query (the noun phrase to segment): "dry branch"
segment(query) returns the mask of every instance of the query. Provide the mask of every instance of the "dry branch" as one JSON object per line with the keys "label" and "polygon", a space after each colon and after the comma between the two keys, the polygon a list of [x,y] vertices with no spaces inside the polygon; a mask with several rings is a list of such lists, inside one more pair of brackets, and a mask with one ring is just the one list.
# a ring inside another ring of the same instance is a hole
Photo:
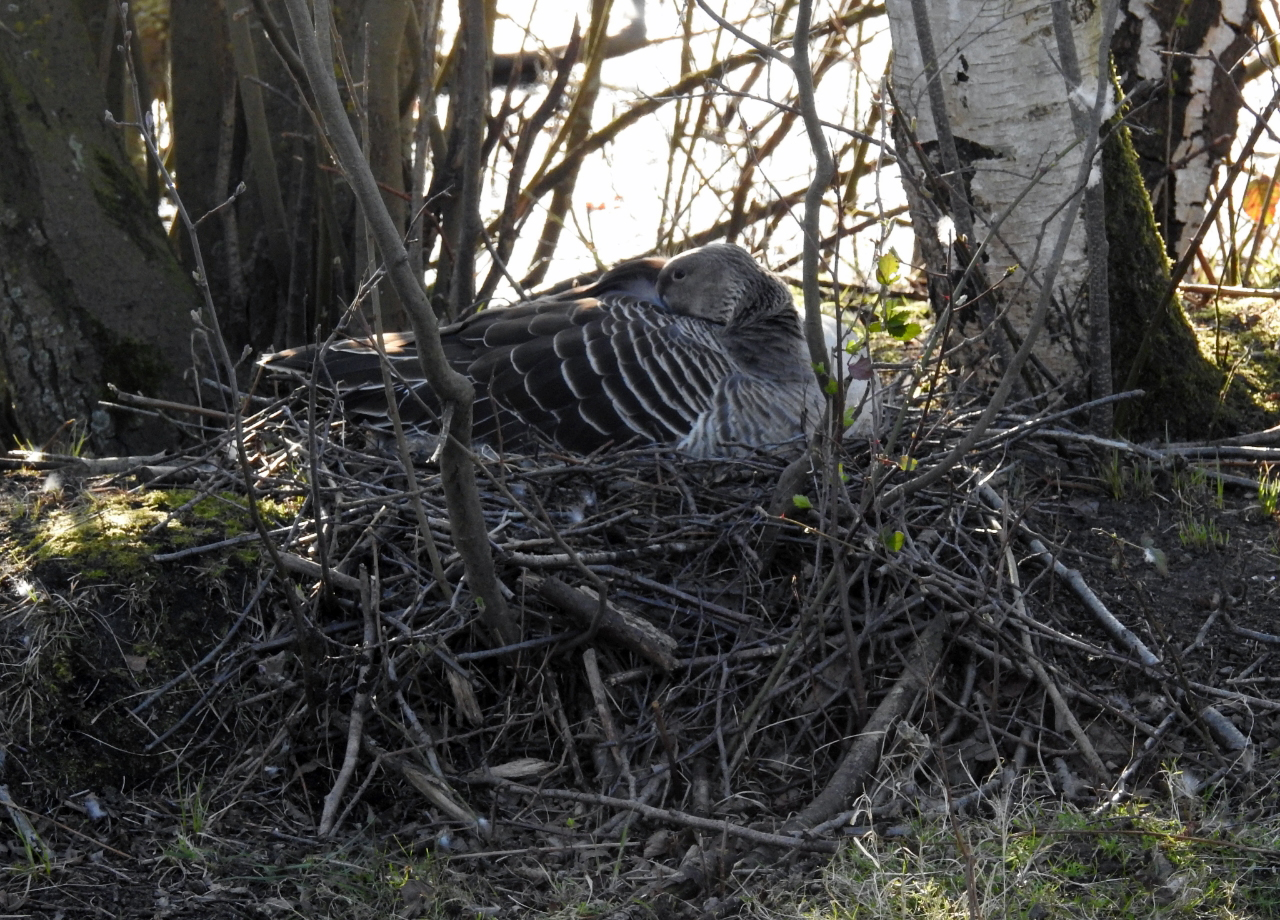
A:
{"label": "dry branch", "polygon": [[509,612],[494,570],[480,510],[474,469],[467,453],[471,432],[473,391],[470,382],[448,366],[440,342],[438,322],[428,303],[420,282],[413,275],[400,234],[386,210],[376,184],[348,120],[333,77],[334,70],[327,49],[331,22],[328,1],[315,2],[314,21],[303,0],[287,0],[289,12],[325,134],[330,139],[386,262],[388,274],[413,326],[424,375],[443,402],[454,407],[440,461],[451,518],[458,530],[457,545],[481,605],[480,616],[502,646],[518,641],[519,631]]}
{"label": "dry branch", "polygon": [[542,578],[526,574],[524,582],[541,596],[569,615],[580,625],[594,634],[598,630],[603,637],[632,651],[668,672],[676,667],[674,655],[677,644],[676,640],[639,616],[613,603],[603,602],[589,587],[575,588],[552,576]]}

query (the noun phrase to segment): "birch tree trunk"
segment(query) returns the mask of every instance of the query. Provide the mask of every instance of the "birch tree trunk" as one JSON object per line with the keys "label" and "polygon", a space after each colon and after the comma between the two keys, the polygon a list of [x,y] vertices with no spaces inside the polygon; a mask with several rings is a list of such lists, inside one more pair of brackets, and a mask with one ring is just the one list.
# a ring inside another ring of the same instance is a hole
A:
{"label": "birch tree trunk", "polygon": [[1138,161],[1169,256],[1178,260],[1201,226],[1215,173],[1228,155],[1235,136],[1245,74],[1242,59],[1255,47],[1252,35],[1258,20],[1257,0],[1191,0],[1178,4],[1124,0],[1122,16],[1112,50],[1124,92],[1135,96],[1131,123],[1142,128],[1133,135]]}
{"label": "birch tree trunk", "polygon": [[[953,351],[952,362],[981,380],[1000,370],[1000,355],[1019,344],[1040,293],[1045,263],[1063,220],[1100,184],[1105,185],[1105,232],[1095,238],[1093,269],[1108,267],[1090,323],[1089,295],[1091,263],[1085,223],[1077,218],[1055,280],[1047,318],[1022,382],[1043,403],[1108,395],[1089,388],[1090,362],[1108,352],[1116,389],[1144,388],[1147,397],[1118,414],[1117,425],[1130,436],[1202,436],[1232,423],[1231,412],[1244,407],[1236,392],[1229,393],[1225,412],[1218,396],[1225,387],[1223,373],[1200,355],[1193,333],[1176,298],[1171,298],[1169,265],[1125,127],[1109,125],[1085,195],[1073,201],[1082,154],[1052,16],[1055,7],[1068,13],[1081,78],[1076,103],[1093,106],[1100,72],[1110,81],[1109,63],[1099,64],[1102,4],[1030,0],[1008,2],[891,0],[887,4],[895,52],[892,75],[897,144],[904,152],[905,187],[935,310],[954,304],[951,341],[978,342]],[[1113,343],[1106,352],[1097,347],[1100,339]]]}
{"label": "birch tree trunk", "polygon": [[[955,332],[972,336],[976,320],[987,326],[1003,312],[1015,338],[1027,323],[1039,295],[1044,264],[1074,193],[1081,156],[1062,72],[1059,67],[1049,4],[1033,0],[997,4],[959,0],[947,3],[891,0],[887,4],[894,48],[893,91],[901,129],[915,136],[917,155],[928,155],[912,164],[923,178],[907,184],[913,219],[922,248],[931,272],[954,283],[975,251],[980,257],[963,291],[967,305],[956,303]],[[1057,278],[1046,325],[1034,352],[1039,379],[1027,381],[1034,390],[1078,386],[1088,367],[1086,285],[1089,267],[1083,222],[1076,220]],[[1072,24],[1087,104],[1092,105],[1097,81],[1100,14],[1096,7],[1072,4]],[[946,159],[947,135],[953,137],[961,181],[953,184]],[[979,374],[992,364],[990,349],[967,353],[967,360]],[[937,62],[926,61],[920,28],[929,28]],[[928,72],[936,66],[935,96],[940,95],[945,117],[939,120],[938,99],[931,99]],[[1000,280],[995,298],[983,298],[983,290]],[[927,22],[919,22],[916,14],[927,11]],[[946,294],[935,287],[935,301]]]}

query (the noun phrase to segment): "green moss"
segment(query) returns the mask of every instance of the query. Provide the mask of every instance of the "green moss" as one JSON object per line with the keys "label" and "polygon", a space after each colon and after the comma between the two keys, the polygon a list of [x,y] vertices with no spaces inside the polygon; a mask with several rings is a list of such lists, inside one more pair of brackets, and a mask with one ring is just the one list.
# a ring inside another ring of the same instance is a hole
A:
{"label": "green moss", "polygon": [[94,195],[103,213],[133,241],[148,260],[171,259],[161,233],[161,226],[154,207],[148,204],[137,176],[108,151],[96,150],[93,157],[97,170],[97,180],[93,184]]}
{"label": "green moss", "polygon": [[[142,572],[153,553],[227,539],[250,531],[253,525],[243,496],[204,495],[188,490],[158,490],[141,493],[92,494],[62,506],[26,509],[35,513],[25,550],[38,562],[58,562],[74,567],[81,575],[93,578],[120,577]],[[280,520],[294,512],[283,502],[262,502],[259,511],[268,522]],[[246,563],[257,558],[257,550],[251,547],[239,553]]]}
{"label": "green moss", "polygon": [[[128,712],[147,691],[187,672],[224,634],[238,611],[227,599],[243,595],[245,580],[258,577],[257,542],[238,547],[235,556],[224,550],[161,563],[153,555],[242,535],[252,527],[244,497],[230,493],[207,495],[190,490],[60,492],[40,489],[41,478],[30,477],[18,488],[12,475],[0,501],[0,572],[20,588],[0,623],[0,698],[0,744],[13,753],[9,761],[26,774],[44,777],[48,789],[64,789],[145,782],[159,762],[147,749],[158,733],[176,722],[204,690],[196,683],[184,682],[163,694],[141,720]],[[294,511],[291,506],[266,502],[262,513],[271,524]]]}
{"label": "green moss", "polygon": [[1141,400],[1124,403],[1116,409],[1116,424],[1121,433],[1133,438],[1165,437],[1204,439],[1247,425],[1257,420],[1249,395],[1238,379],[1233,381],[1199,351],[1198,342],[1178,299],[1164,303],[1170,281],[1170,268],[1142,181],[1128,130],[1122,125],[1111,132],[1103,148],[1108,246],[1109,299],[1111,303],[1114,389],[1142,388],[1147,393]]}
{"label": "green moss", "polygon": [[49,509],[41,518],[28,548],[37,561],[59,560],[74,565],[87,575],[99,571],[124,574],[139,568],[143,559],[152,551],[146,540],[146,532],[163,521],[166,515],[164,510],[145,500],[100,500],[92,497],[86,504],[77,507]]}

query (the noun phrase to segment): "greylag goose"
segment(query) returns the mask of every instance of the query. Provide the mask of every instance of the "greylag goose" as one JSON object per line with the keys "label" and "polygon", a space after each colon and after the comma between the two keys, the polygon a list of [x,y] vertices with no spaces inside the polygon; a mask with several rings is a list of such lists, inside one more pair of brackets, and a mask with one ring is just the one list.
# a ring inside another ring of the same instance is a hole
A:
{"label": "greylag goose", "polygon": [[[441,330],[448,362],[475,382],[474,436],[496,447],[524,448],[540,436],[570,450],[588,453],[610,444],[665,443],[698,458],[722,457],[789,442],[815,429],[824,404],[810,361],[799,317],[787,286],[735,244],[711,244],[664,260],[648,259],[625,263],[607,272],[595,284],[501,308],[486,309]],[[385,426],[387,417],[378,352],[367,338],[333,343],[323,354],[323,369],[315,369],[316,346],[269,354],[260,361],[270,371],[315,378],[341,393],[347,411]],[[412,333],[385,335],[383,344],[398,382],[400,416],[407,425],[431,425],[440,407],[421,375]]]}

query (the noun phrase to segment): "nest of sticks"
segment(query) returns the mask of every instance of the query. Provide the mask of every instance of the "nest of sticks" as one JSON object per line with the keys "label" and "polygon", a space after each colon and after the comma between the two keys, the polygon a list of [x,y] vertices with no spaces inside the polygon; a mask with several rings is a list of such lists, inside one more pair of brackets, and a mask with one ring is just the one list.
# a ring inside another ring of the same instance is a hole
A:
{"label": "nest of sticks", "polygon": [[[1087,802],[1122,801],[1175,749],[1211,778],[1245,772],[1250,740],[1232,716],[1280,709],[1265,697],[1196,683],[1129,629],[1030,525],[1005,476],[1017,452],[1092,457],[1097,444],[1054,419],[1005,417],[993,435],[936,486],[886,508],[874,497],[936,463],[963,432],[962,423],[921,425],[914,469],[844,443],[794,456],[698,462],[656,447],[585,458],[558,453],[478,458],[486,527],[521,642],[495,649],[466,584],[438,479],[423,456],[407,478],[396,449],[348,426],[336,411],[275,401],[244,423],[253,490],[297,510],[293,520],[276,520],[259,585],[218,647],[186,670],[214,687],[158,736],[186,759],[218,746],[227,789],[264,798],[296,796],[314,824],[296,832],[341,835],[373,811],[402,842],[449,852],[552,853],[629,842],[661,885],[700,882],[712,850],[722,866],[747,857],[763,864],[783,850],[833,852],[845,835],[885,829],[909,814],[972,810],[1015,783]],[[158,484],[196,472],[204,491],[244,490],[244,475],[225,432],[183,462],[152,468]],[[1126,703],[1154,685],[1167,701],[1159,718]],[[156,561],[186,563],[224,544],[183,548]],[[1098,749],[1099,727],[1130,742],[1124,755]],[[269,590],[283,578],[293,592]]]}

